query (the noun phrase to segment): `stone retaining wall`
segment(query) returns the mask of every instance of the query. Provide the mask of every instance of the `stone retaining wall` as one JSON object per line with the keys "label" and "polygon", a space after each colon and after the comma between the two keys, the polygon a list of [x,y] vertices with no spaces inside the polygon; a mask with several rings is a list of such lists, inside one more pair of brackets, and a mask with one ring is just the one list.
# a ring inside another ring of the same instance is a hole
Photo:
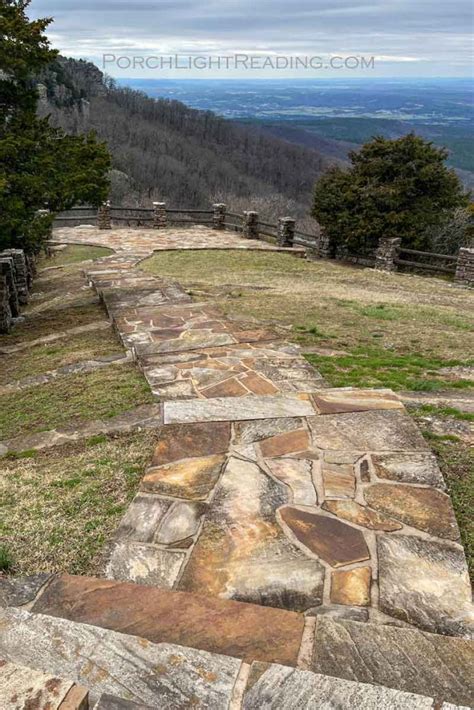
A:
{"label": "stone retaining wall", "polygon": [[22,249],[8,249],[0,252],[0,333],[9,333],[14,319],[20,315],[20,306],[28,303],[28,293],[32,283],[33,277],[36,272],[35,260],[33,255],[26,255]]}

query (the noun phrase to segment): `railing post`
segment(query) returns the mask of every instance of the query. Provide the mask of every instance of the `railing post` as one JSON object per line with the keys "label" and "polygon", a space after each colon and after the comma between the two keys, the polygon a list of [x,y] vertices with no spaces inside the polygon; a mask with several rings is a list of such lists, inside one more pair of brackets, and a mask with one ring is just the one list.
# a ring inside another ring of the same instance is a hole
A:
{"label": "railing post", "polygon": [[0,252],[0,258],[3,256],[10,256],[13,260],[15,272],[16,285],[19,303],[25,306],[28,302],[29,283],[28,285],[28,272],[25,252],[21,249],[15,249],[11,248]]}
{"label": "railing post", "polygon": [[10,305],[9,287],[8,285],[7,276],[2,272],[0,266],[0,333],[6,334],[10,331],[12,322],[12,317]]}
{"label": "railing post", "polygon": [[278,220],[277,242],[278,246],[283,247],[293,247],[294,242],[295,224],[295,220],[290,217],[283,217]]}
{"label": "railing post", "polygon": [[254,211],[244,211],[243,234],[244,238],[251,239],[259,239],[258,218],[258,213]]}
{"label": "railing post", "polygon": [[313,245],[306,248],[306,257],[308,260],[327,259],[331,257],[330,245],[330,241],[328,235],[327,237],[322,230],[319,235],[315,240]]}
{"label": "railing post", "polygon": [[11,256],[4,256],[0,255],[0,272],[5,278],[7,283],[8,291],[9,304],[12,317],[18,317],[20,313],[16,282],[15,267],[13,259]]}
{"label": "railing post", "polygon": [[106,200],[99,208],[97,214],[97,225],[100,230],[107,229],[111,229],[110,201]]}
{"label": "railing post", "polygon": [[469,287],[474,287],[474,248],[461,247],[458,253],[458,257],[456,265],[455,277],[455,281],[457,285]]}
{"label": "railing post", "polygon": [[152,225],[153,229],[162,229],[167,227],[166,202],[153,202],[153,223]]}
{"label": "railing post", "polygon": [[395,263],[401,244],[401,238],[392,238],[386,237],[380,239],[375,256],[375,264],[374,268],[377,270],[391,272],[397,270],[397,264]]}
{"label": "railing post", "polygon": [[222,203],[216,203],[212,205],[213,209],[213,229],[217,230],[221,230],[225,229],[226,208],[227,210],[226,204]]}

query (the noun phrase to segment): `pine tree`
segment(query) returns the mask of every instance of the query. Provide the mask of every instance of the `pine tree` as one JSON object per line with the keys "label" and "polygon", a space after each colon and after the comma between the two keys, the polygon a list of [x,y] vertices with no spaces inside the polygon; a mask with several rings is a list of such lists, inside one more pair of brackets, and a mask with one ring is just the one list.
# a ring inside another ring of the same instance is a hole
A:
{"label": "pine tree", "polygon": [[[92,133],[85,136],[69,136],[49,125],[48,119],[41,119],[35,114],[38,100],[35,76],[56,58],[57,52],[51,48],[44,32],[52,20],[48,18],[30,21],[25,13],[30,0],[3,0],[0,9],[0,249],[10,247],[38,251],[48,232],[54,213],[68,208],[77,203],[99,204],[107,195],[110,158],[105,144],[99,143]],[[37,210],[46,208],[50,210],[50,219],[37,219]]]}
{"label": "pine tree", "polygon": [[352,164],[349,169],[334,168],[326,173],[316,184],[312,214],[322,226],[329,238],[333,253],[339,246],[354,253],[365,254],[372,252],[382,237],[400,237],[405,248],[425,249],[430,246],[427,231],[444,221],[456,208],[465,206],[468,200],[454,171],[447,168],[444,162],[448,155],[447,151],[411,133],[393,141],[378,136],[363,146],[359,152],[351,152],[349,156]]}

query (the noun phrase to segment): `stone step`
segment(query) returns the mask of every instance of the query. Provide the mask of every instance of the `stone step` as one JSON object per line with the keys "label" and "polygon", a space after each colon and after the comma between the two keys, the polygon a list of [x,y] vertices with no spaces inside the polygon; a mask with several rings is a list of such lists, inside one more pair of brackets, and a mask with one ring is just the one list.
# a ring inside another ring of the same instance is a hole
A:
{"label": "stone step", "polygon": [[56,677],[69,678],[88,689],[92,705],[103,693],[160,709],[174,709],[195,707],[206,708],[228,708],[242,664],[238,659],[167,643],[154,644],[145,639],[63,619],[30,612],[11,607],[3,610],[0,616],[0,657],[11,663],[25,665]]}
{"label": "stone step", "polygon": [[[87,689],[71,681],[36,670],[32,668],[0,660],[0,707],[5,710],[87,710],[89,706]],[[107,710],[105,705],[102,710]]]}
{"label": "stone step", "polygon": [[474,643],[468,639],[425,632],[412,627],[338,620],[322,615],[317,620],[312,658],[309,666],[314,672],[360,682],[380,685],[412,693],[431,694],[439,700],[471,707],[474,703]]}
{"label": "stone step", "polygon": [[[22,605],[34,613],[63,619],[69,622],[141,637],[154,644],[169,644],[241,660],[248,664],[269,664],[293,667],[347,681],[384,687],[399,692],[431,696],[446,702],[469,706],[474,704],[474,644],[466,639],[427,633],[412,627],[358,622],[332,618],[327,615],[308,616],[280,609],[127,583],[91,578],[62,575],[22,580],[22,587],[11,587],[3,602],[12,605]],[[285,707],[276,703],[267,707]]]}
{"label": "stone step", "polygon": [[[166,643],[151,643],[145,639],[67,620],[29,612],[23,609],[11,607],[3,610],[1,617],[0,655],[10,663],[26,663],[37,671],[59,677],[68,677],[89,689],[89,698],[97,710],[143,710],[147,707],[174,710],[195,708],[256,710],[262,708],[309,710],[316,707],[337,710],[353,708],[405,710],[452,709],[457,706],[442,704],[442,699],[328,676],[279,664],[255,662],[250,665],[234,658]],[[62,710],[86,709],[86,706],[68,705]],[[11,709],[29,706],[10,705]],[[52,710],[62,706],[51,705]]]}
{"label": "stone step", "polygon": [[6,593],[3,602],[5,606],[24,606],[34,612],[143,637],[154,643],[164,642],[235,657],[250,663],[255,660],[296,666],[302,641],[305,621],[303,616],[295,612],[166,589],[110,580],[66,575],[53,577],[38,576],[30,579],[25,578]]}

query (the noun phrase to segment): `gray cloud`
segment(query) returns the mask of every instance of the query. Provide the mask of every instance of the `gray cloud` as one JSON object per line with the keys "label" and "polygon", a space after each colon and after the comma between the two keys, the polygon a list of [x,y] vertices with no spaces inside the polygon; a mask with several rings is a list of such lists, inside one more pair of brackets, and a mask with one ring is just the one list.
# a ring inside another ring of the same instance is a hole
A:
{"label": "gray cloud", "polygon": [[349,53],[382,56],[385,73],[396,74],[400,64],[407,68],[406,58],[412,59],[409,73],[457,74],[469,71],[470,39],[469,30],[472,23],[472,8],[469,0],[453,0],[449,5],[431,0],[297,0],[292,4],[286,0],[209,0],[205,3],[197,0],[100,0],[34,0],[29,10],[32,16],[52,16],[56,19],[49,32],[55,45],[64,53],[97,58],[104,52],[112,51],[127,54],[135,52],[225,53],[261,51],[284,53]]}

